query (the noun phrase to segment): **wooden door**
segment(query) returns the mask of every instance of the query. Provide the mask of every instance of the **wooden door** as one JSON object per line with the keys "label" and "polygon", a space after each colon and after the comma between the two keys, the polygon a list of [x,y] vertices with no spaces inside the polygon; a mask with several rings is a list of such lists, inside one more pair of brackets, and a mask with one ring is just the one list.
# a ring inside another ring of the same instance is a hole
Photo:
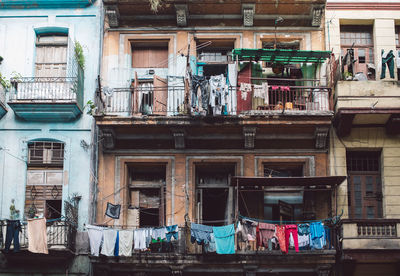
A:
{"label": "wooden door", "polygon": [[154,76],[153,83],[154,91],[153,112],[153,114],[160,115],[166,115],[167,113],[168,90],[168,86],[167,79],[164,79],[155,75]]}
{"label": "wooden door", "polygon": [[350,217],[358,219],[367,219],[380,218],[383,216],[382,211],[382,189],[381,185],[380,174],[367,173],[369,174],[350,174],[349,179],[349,197]]}

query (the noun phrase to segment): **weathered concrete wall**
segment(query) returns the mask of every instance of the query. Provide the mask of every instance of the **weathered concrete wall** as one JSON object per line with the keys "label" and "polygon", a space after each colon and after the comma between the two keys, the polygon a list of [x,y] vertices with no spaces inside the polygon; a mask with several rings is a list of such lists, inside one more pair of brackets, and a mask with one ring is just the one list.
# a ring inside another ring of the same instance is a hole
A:
{"label": "weathered concrete wall", "polygon": [[[56,123],[43,123],[23,121],[17,118],[11,108],[7,106],[8,112],[0,121],[0,145],[3,150],[0,151],[0,219],[9,218],[9,207],[13,198],[15,202],[16,208],[23,212],[24,204],[28,152],[27,147],[28,142],[37,139],[51,139],[60,141],[65,143],[64,172],[63,199],[66,200],[72,193],[77,193],[82,196],[79,207],[79,224],[81,229],[83,224],[89,222],[89,187],[91,179],[90,160],[91,149],[85,150],[81,145],[81,141],[91,144],[93,118],[84,111],[80,118],[72,122]],[[25,77],[34,77],[35,67],[35,28],[44,27],[50,29],[57,27],[67,29],[70,40],[80,42],[84,49],[85,62],[84,81],[84,103],[93,99],[97,83],[96,79],[99,73],[99,61],[101,56],[102,18],[102,1],[97,1],[92,5],[86,8],[70,9],[2,9],[0,19],[0,54],[4,59],[0,67],[0,72],[7,78],[11,77],[14,71]]]}
{"label": "weathered concrete wall", "polygon": [[[99,177],[97,211],[96,222],[100,224],[109,223],[116,225],[126,225],[125,214],[126,211],[122,211],[120,220],[113,221],[104,215],[107,201],[124,206],[128,206],[127,199],[127,189],[125,188],[127,184],[127,165],[137,163],[165,163],[167,172],[166,187],[167,191],[166,202],[166,221],[167,225],[174,224],[184,225],[184,217],[187,209],[189,217],[192,222],[195,217],[195,206],[194,202],[195,194],[195,180],[194,176],[196,163],[215,163],[216,165],[222,163],[229,163],[236,166],[236,175],[249,176],[263,176],[263,163],[278,162],[290,162],[303,163],[305,170],[305,175],[311,175],[324,176],[328,175],[327,153],[294,153],[289,151],[285,153],[277,153],[273,154],[269,153],[247,153],[243,151],[231,152],[215,154],[215,152],[205,150],[200,152],[178,153],[173,150],[168,152],[152,153],[151,151],[139,153],[126,154],[116,153],[100,153],[99,164]],[[318,220],[327,217],[329,210],[328,201],[324,199],[323,202],[316,203]],[[189,203],[186,202],[186,191],[189,196]]]}
{"label": "weathered concrete wall", "polygon": [[[350,135],[347,137],[339,139],[336,135],[334,131],[331,131],[330,140],[330,167],[331,175],[347,175],[346,162],[346,150],[362,149],[366,150],[371,149],[382,149],[381,166],[381,172],[383,195],[383,214],[384,218],[398,218],[400,215],[400,152],[400,145],[398,136],[386,136],[384,128],[353,128]],[[344,217],[348,217],[347,188],[347,180],[338,188],[338,213],[344,210]]]}
{"label": "weathered concrete wall", "polygon": [[[381,50],[384,49],[386,53],[390,50],[396,51],[395,38],[395,26],[400,18],[400,11],[396,9],[391,10],[387,9],[370,9],[358,10],[349,8],[347,9],[332,9],[328,8],[325,13],[326,21],[326,26],[325,31],[327,48],[331,49],[337,58],[341,56],[340,33],[340,25],[368,25],[373,26],[374,59],[374,61],[376,68],[376,79],[380,79],[381,69]],[[385,3],[392,1],[374,1],[374,4],[378,2]],[[385,77],[389,80],[388,71]],[[396,70],[395,66],[395,79],[397,79]],[[340,2],[331,0],[327,2]],[[354,3],[358,1],[350,1]],[[394,0],[392,3],[396,3]]]}
{"label": "weathered concrete wall", "polygon": [[398,108],[400,105],[400,94],[399,96],[400,86],[394,81],[388,81],[384,80],[382,81],[339,81],[336,87],[335,96],[337,100],[336,109],[343,108],[371,108],[372,106],[375,108]]}

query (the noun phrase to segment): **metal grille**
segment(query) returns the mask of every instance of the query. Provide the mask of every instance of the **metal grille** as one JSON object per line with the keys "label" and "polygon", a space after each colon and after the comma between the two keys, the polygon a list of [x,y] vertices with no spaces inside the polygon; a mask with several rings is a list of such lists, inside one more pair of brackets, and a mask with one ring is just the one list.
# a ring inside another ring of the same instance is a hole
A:
{"label": "metal grille", "polygon": [[28,145],[29,150],[28,163],[30,165],[62,166],[64,158],[64,144],[56,142],[33,142]]}
{"label": "metal grille", "polygon": [[350,151],[346,153],[347,166],[347,170],[350,171],[358,171],[379,172],[380,170],[380,155],[381,155],[380,151]]}

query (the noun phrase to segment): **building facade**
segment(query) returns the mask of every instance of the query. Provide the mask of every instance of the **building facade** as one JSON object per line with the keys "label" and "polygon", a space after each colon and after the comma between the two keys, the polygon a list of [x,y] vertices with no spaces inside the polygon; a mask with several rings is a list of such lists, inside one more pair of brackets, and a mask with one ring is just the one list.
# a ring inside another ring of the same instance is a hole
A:
{"label": "building facade", "polygon": [[[259,1],[255,3],[245,3],[238,1],[166,1],[155,14],[146,1],[111,1],[105,1],[105,25],[101,79],[97,92],[95,117],[100,135],[96,224],[108,225],[117,229],[131,229],[178,224],[181,230],[178,244],[172,254],[135,251],[131,258],[91,257],[94,273],[105,275],[117,274],[122,275],[197,275],[201,273],[211,273],[243,275],[275,274],[328,275],[336,271],[336,246],[329,246],[321,250],[281,255],[278,251],[257,250],[254,244],[237,243],[236,254],[230,255],[205,254],[203,248],[190,242],[190,223],[217,225],[235,223],[242,216],[271,221],[324,221],[335,216],[335,190],[344,178],[329,176],[328,149],[327,138],[333,116],[333,109],[330,82],[331,63],[330,52],[325,51],[324,16],[325,1]],[[113,219],[105,215],[108,203],[121,205],[120,218]],[[333,233],[336,229],[332,223],[332,240],[336,237]]]}
{"label": "building facade", "polygon": [[[95,179],[94,145],[93,117],[87,114],[86,104],[93,99],[99,73],[99,62],[101,53],[102,23],[102,1],[0,1],[0,52],[1,60],[0,111],[0,186],[1,249],[4,247],[7,220],[11,219],[24,221],[35,216],[47,218],[47,236],[49,251],[48,255],[28,253],[26,249],[28,245],[26,227],[24,223],[19,236],[21,251],[16,253],[1,254],[0,273],[4,275],[11,274],[45,273],[64,274],[68,271],[72,274],[88,270],[88,266],[72,252],[88,247],[87,240],[81,246],[84,225],[91,222],[92,189]],[[77,268],[76,261],[82,264]]]}
{"label": "building facade", "polygon": [[338,63],[335,80],[335,114],[334,125],[330,137],[330,174],[335,175],[347,175],[347,179],[338,190],[338,210],[344,212],[343,223],[341,263],[344,275],[399,275],[399,203],[398,198],[399,130],[398,123],[399,103],[399,53],[400,7],[398,1],[328,1],[326,9],[326,39],[327,47],[332,50]]}

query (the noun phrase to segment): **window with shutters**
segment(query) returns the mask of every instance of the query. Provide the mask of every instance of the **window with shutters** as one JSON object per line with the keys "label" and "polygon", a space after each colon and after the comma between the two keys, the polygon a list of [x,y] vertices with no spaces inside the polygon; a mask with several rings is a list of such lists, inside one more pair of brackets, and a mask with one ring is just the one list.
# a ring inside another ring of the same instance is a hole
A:
{"label": "window with shutters", "polygon": [[66,77],[67,65],[67,58],[68,38],[67,34],[44,34],[42,35],[38,35],[36,41],[36,50],[35,73],[35,77]]}
{"label": "window with shutters", "polygon": [[135,41],[131,43],[132,55],[132,68],[168,68],[168,41],[148,40],[150,41]]}
{"label": "window with shutters", "polygon": [[380,165],[380,161],[381,151],[348,151],[346,155],[348,178],[348,201],[350,218],[359,219],[365,219],[382,218],[382,191]]}
{"label": "window with shutters", "polygon": [[53,219],[61,217],[62,205],[62,192],[64,180],[64,173],[63,169],[64,159],[64,144],[59,142],[39,141],[28,143],[28,163],[27,178],[25,200],[25,216],[29,218],[39,214],[49,219]]}

